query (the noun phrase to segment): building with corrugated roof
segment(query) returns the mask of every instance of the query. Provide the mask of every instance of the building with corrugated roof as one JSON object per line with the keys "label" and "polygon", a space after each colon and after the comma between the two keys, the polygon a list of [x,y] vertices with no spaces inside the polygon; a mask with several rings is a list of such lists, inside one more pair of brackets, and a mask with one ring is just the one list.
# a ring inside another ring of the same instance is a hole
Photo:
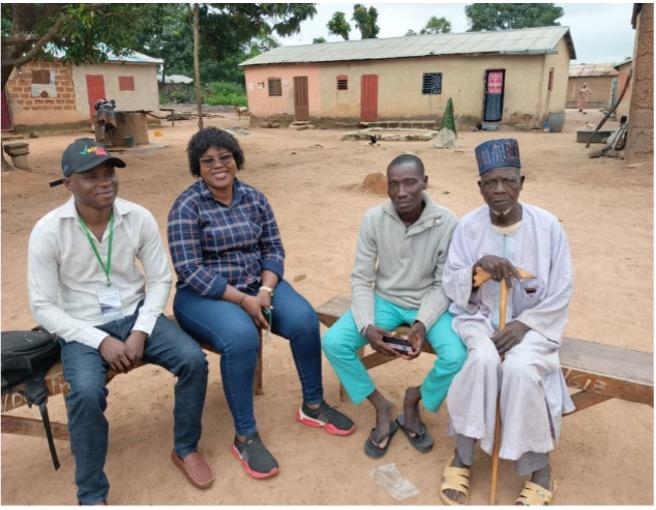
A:
{"label": "building with corrugated roof", "polygon": [[456,117],[471,123],[485,121],[541,127],[547,114],[564,112],[570,59],[577,58],[568,27],[548,27],[501,31],[436,34],[279,47],[243,62],[249,107],[253,119],[363,121],[441,118],[449,97],[453,99]]}
{"label": "building with corrugated roof", "polygon": [[158,67],[164,61],[133,51],[127,55],[119,57],[109,53],[106,61],[94,64],[74,65],[57,59],[34,61],[13,70],[2,94],[2,128],[53,125],[77,125],[87,124],[95,117],[94,104],[100,98],[115,99],[118,111],[133,111],[138,110],[159,111],[159,100],[157,76]]}
{"label": "building with corrugated roof", "polygon": [[602,63],[592,64],[583,63],[570,65],[566,108],[576,108],[578,99],[579,92],[584,82],[590,90],[587,102],[587,108],[608,108],[611,98],[612,90],[614,80],[619,74],[612,63]]}

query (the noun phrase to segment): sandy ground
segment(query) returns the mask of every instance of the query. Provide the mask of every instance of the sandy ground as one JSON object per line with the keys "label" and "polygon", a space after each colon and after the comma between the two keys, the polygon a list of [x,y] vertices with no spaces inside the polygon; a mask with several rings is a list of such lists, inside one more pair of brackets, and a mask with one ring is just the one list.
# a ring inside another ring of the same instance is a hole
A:
{"label": "sandy ground", "polygon": [[[457,150],[437,150],[426,142],[388,142],[373,148],[365,142],[341,142],[342,130],[251,129],[240,137],[248,163],[240,178],[264,191],[274,207],[287,251],[286,278],[315,305],[350,291],[349,279],[360,220],[365,210],[386,199],[359,189],[366,174],[383,170],[398,153],[412,151],[424,159],[429,177],[429,194],[460,216],[482,203],[476,187],[475,145],[491,137],[517,136],[527,179],[521,199],[555,212],[569,236],[575,271],[575,292],[566,335],[644,351],[653,351],[652,234],[653,230],[652,165],[628,167],[620,160],[588,159],[583,144],[575,143],[575,130],[601,117],[593,112],[585,116],[570,111],[564,133],[460,133]],[[109,502],[113,504],[395,504],[391,496],[368,476],[371,469],[392,462],[420,491],[405,504],[440,504],[438,491],[442,468],[452,455],[453,441],[446,436],[447,415],[444,407],[436,414],[424,414],[437,445],[428,455],[418,454],[399,433],[385,458],[374,462],[361,451],[373,421],[373,411],[367,403],[357,407],[347,401],[338,406],[355,419],[358,430],[347,438],[337,438],[297,424],[293,417],[300,400],[300,388],[286,340],[274,337],[265,344],[265,395],[254,400],[261,434],[281,465],[281,475],[263,482],[248,478],[228,452],[234,431],[221,386],[217,355],[210,356],[210,383],[203,419],[204,428],[200,448],[215,472],[216,481],[208,491],[193,489],[168,459],[172,441],[172,375],[152,365],[115,379],[109,386],[110,451],[105,468],[112,485]],[[564,419],[562,441],[552,459],[559,504],[653,504],[653,408],[612,400]],[[32,171],[14,171],[2,175],[2,330],[28,328],[34,325],[27,306],[26,257],[28,236],[36,220],[69,197],[65,188],[48,189],[47,182],[58,177],[61,152],[78,134],[29,139]],[[185,144],[197,127],[194,120],[161,127],[161,137],[150,131],[152,146],[122,153],[129,167],[121,171],[121,195],[152,210],[164,236],[166,215],[174,197],[192,182],[185,163]],[[75,504],[74,463],[67,444],[57,441],[62,467],[57,473],[52,469],[45,439],[2,435],[2,504]],[[400,404],[405,386],[419,383],[434,360],[427,354],[410,363],[399,361],[372,370],[380,390]],[[479,452],[472,476],[471,504],[485,504],[488,490],[490,460]],[[511,504],[523,484],[510,462],[501,462],[498,503]],[[325,394],[328,401],[338,403],[338,382],[324,359]],[[205,122],[222,127],[247,126],[247,121],[228,114]],[[66,420],[62,397],[51,398],[49,406],[52,419]],[[35,409],[14,410],[17,415],[38,416]]]}

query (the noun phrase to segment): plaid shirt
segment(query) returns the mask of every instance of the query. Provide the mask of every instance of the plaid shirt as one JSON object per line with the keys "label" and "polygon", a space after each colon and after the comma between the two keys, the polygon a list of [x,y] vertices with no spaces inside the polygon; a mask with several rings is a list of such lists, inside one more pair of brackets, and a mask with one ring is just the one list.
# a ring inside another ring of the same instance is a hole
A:
{"label": "plaid shirt", "polygon": [[175,201],[169,213],[167,227],[169,247],[174,267],[178,277],[177,287],[190,287],[203,296],[216,299],[221,298],[228,284],[244,291],[260,284],[262,270],[271,270],[282,280],[284,268],[284,250],[272,208],[262,192],[236,179],[233,186],[233,200],[229,207],[217,202],[201,178],[182,193]]}

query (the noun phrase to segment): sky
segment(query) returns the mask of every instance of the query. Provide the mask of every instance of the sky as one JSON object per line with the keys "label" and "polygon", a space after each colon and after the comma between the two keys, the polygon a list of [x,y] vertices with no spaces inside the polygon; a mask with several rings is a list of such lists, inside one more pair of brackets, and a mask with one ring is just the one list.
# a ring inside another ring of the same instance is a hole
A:
{"label": "sky", "polygon": [[[632,56],[635,33],[631,25],[633,3],[556,3],[564,9],[564,16],[558,20],[561,25],[570,27],[577,58],[570,63],[615,63]],[[375,1],[376,2],[360,2],[367,7],[374,6],[378,12],[379,38],[404,36],[409,29],[419,32],[431,16],[447,18],[451,23],[453,33],[465,32],[468,27],[464,4],[430,2],[426,3],[412,2],[407,3]],[[311,44],[314,38],[323,37],[328,41],[342,41],[341,37],[328,34],[327,24],[335,11],[343,11],[351,25],[350,40],[360,39],[360,33],[352,20],[353,3],[320,2],[316,4],[317,12],[313,19],[304,21],[299,34],[284,38],[278,38],[281,44],[288,45]]]}

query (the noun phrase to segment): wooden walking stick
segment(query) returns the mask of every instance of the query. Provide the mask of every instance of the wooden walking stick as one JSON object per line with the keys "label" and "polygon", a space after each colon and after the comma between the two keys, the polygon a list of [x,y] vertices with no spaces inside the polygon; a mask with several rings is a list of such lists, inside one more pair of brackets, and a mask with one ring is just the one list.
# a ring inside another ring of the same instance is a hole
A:
{"label": "wooden walking stick", "polygon": [[[501,422],[500,415],[500,391],[497,396],[497,400],[493,449],[491,471],[491,480],[489,498],[489,505],[496,505],[496,494],[499,462]],[[507,307],[508,297],[508,284],[503,278],[500,282],[499,329],[503,329],[506,324]],[[475,269],[474,283],[474,287],[479,287],[491,278],[490,274],[479,266]],[[520,275],[520,279],[530,279],[535,277],[532,274],[518,267],[517,270]],[[501,355],[502,363],[505,356]]]}

